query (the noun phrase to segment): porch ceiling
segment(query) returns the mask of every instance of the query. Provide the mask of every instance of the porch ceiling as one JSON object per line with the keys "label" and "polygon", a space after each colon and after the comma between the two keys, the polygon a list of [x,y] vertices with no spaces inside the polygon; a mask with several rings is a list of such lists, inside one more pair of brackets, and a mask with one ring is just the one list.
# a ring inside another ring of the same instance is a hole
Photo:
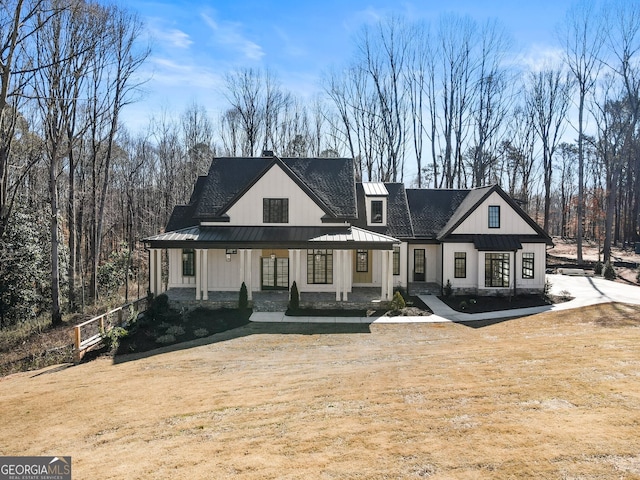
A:
{"label": "porch ceiling", "polygon": [[281,248],[333,248],[352,249],[358,248],[367,249],[389,250],[400,241],[392,237],[355,227],[345,225],[338,227],[249,226],[198,226],[190,227],[149,237],[143,240],[145,244],[152,248],[261,248],[277,246]]}

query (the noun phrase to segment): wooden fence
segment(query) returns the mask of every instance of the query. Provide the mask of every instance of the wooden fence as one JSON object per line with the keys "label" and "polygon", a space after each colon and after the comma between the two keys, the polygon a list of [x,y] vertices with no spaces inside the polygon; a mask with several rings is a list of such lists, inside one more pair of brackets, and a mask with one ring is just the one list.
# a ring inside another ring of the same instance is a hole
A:
{"label": "wooden fence", "polygon": [[146,297],[144,297],[95,317],[89,320],[79,324],[74,327],[74,360],[76,363],[80,362],[85,353],[91,348],[102,342],[102,334],[109,331],[113,327],[120,326],[133,319],[141,312],[145,311],[148,306]]}

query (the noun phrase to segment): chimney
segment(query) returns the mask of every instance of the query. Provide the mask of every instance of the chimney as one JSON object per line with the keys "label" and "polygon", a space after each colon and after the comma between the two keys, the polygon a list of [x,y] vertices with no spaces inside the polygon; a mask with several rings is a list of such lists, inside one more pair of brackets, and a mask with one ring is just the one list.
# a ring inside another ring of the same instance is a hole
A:
{"label": "chimney", "polygon": [[262,155],[264,157],[273,157],[274,155],[274,154],[273,150],[263,150]]}

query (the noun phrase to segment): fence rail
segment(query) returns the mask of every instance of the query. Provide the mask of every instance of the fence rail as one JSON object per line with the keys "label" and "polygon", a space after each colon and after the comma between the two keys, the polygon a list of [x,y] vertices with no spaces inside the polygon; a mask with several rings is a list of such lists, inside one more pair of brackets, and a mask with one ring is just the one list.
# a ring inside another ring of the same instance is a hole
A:
{"label": "fence rail", "polygon": [[121,326],[136,317],[138,313],[144,311],[147,307],[147,298],[143,297],[127,304],[109,311],[77,325],[74,328],[74,360],[77,364],[89,349],[102,342],[102,334],[117,326]]}

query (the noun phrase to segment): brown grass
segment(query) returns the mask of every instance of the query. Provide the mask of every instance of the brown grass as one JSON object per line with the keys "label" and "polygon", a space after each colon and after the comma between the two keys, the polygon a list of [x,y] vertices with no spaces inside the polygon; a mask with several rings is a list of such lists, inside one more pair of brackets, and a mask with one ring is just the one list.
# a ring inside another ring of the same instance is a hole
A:
{"label": "brown grass", "polygon": [[560,478],[573,479],[640,478],[640,306],[598,305],[586,309],[543,314],[478,328],[455,324],[406,324],[359,326],[253,324],[185,345],[113,361],[105,358],[80,366],[22,373],[0,380],[0,455],[72,455],[74,478],[129,479],[211,479],[215,478],[278,479]]}

